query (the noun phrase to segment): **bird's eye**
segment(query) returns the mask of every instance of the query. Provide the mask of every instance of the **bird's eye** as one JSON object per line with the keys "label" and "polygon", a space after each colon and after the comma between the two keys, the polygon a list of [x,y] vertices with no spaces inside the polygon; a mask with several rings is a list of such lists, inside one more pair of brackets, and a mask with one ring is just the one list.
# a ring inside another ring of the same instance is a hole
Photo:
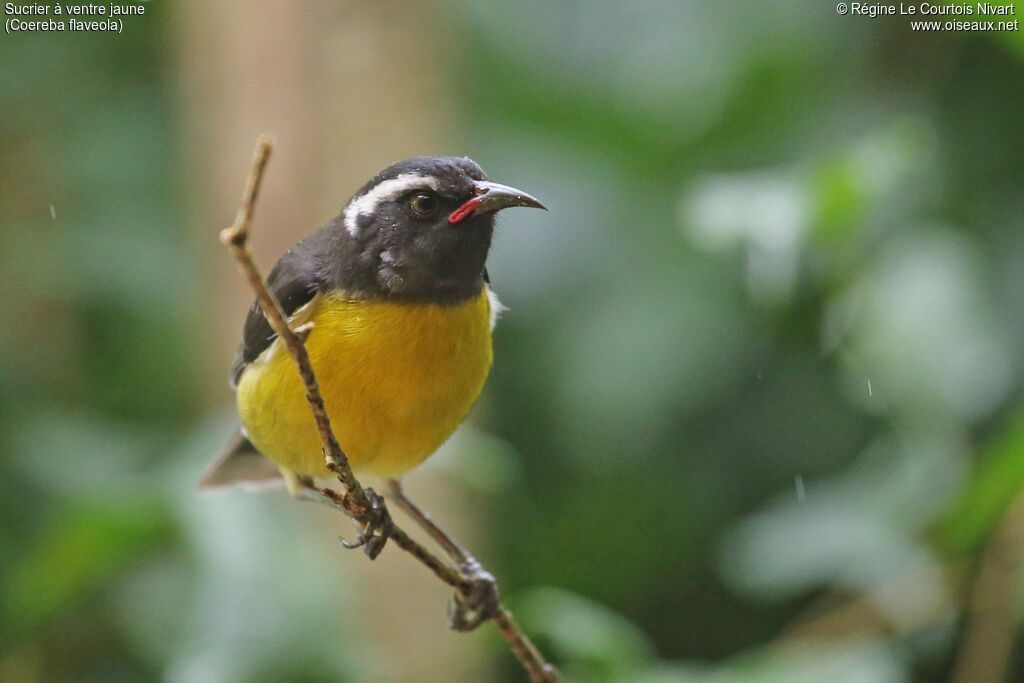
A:
{"label": "bird's eye", "polygon": [[410,207],[415,214],[423,219],[436,213],[438,206],[438,200],[435,195],[424,192],[414,194],[410,201]]}

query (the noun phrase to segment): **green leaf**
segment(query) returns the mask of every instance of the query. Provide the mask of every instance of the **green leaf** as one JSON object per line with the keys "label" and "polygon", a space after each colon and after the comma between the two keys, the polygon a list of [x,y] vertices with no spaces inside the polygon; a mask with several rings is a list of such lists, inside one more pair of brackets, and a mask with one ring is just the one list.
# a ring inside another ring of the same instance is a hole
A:
{"label": "green leaf", "polygon": [[992,533],[1009,507],[1019,495],[1024,484],[1024,408],[1008,421],[1005,429],[984,450],[974,471],[969,477],[962,493],[939,519],[933,528],[933,539],[940,550],[954,556],[961,556],[970,553]]}

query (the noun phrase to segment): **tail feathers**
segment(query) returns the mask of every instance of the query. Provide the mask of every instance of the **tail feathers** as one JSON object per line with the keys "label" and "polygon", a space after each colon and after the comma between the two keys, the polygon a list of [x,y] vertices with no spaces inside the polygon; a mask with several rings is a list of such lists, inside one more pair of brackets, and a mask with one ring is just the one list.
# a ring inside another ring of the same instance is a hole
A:
{"label": "tail feathers", "polygon": [[255,490],[278,487],[284,484],[284,480],[278,467],[259,452],[249,440],[243,430],[239,429],[217,457],[205,470],[199,482],[199,490],[211,490],[238,484],[246,489]]}

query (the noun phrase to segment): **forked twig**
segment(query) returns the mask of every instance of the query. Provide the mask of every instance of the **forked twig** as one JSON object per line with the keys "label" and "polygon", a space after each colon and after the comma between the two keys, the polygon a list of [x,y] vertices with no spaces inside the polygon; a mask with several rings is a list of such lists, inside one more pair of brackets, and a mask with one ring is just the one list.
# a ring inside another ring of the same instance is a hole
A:
{"label": "forked twig", "polygon": [[[327,467],[337,477],[344,490],[340,493],[331,489],[306,486],[302,497],[331,505],[365,526],[371,538],[360,538],[371,558],[383,548],[385,540],[389,539],[429,568],[439,579],[453,587],[463,596],[469,596],[474,587],[474,583],[449,566],[413,539],[390,519],[382,501],[369,489],[364,489],[353,474],[347,457],[335,437],[304,342],[312,328],[308,324],[292,330],[276,297],[272,294],[254,262],[248,243],[256,200],[273,145],[272,137],[265,134],[259,137],[240,206],[233,224],[221,232],[220,239],[230,250],[243,274],[254,291],[266,318],[274,331],[286,346],[294,361],[306,389],[306,397],[317,426]],[[491,618],[534,683],[558,683],[557,673],[515,623],[510,613],[500,604]]]}

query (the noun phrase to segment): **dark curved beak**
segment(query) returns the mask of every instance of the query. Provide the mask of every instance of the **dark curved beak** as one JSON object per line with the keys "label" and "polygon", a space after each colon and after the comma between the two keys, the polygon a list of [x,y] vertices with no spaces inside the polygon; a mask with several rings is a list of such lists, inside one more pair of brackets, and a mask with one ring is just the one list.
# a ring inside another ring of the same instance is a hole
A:
{"label": "dark curved beak", "polygon": [[476,181],[474,185],[476,194],[457,209],[449,216],[449,222],[453,224],[458,223],[467,217],[471,215],[493,212],[512,207],[529,207],[548,210],[540,201],[527,193],[509,186],[486,181]]}
{"label": "dark curved beak", "polygon": [[523,191],[509,186],[497,183],[484,181],[474,182],[480,201],[476,206],[475,213],[481,213],[513,207],[530,207],[548,210],[538,199]]}

